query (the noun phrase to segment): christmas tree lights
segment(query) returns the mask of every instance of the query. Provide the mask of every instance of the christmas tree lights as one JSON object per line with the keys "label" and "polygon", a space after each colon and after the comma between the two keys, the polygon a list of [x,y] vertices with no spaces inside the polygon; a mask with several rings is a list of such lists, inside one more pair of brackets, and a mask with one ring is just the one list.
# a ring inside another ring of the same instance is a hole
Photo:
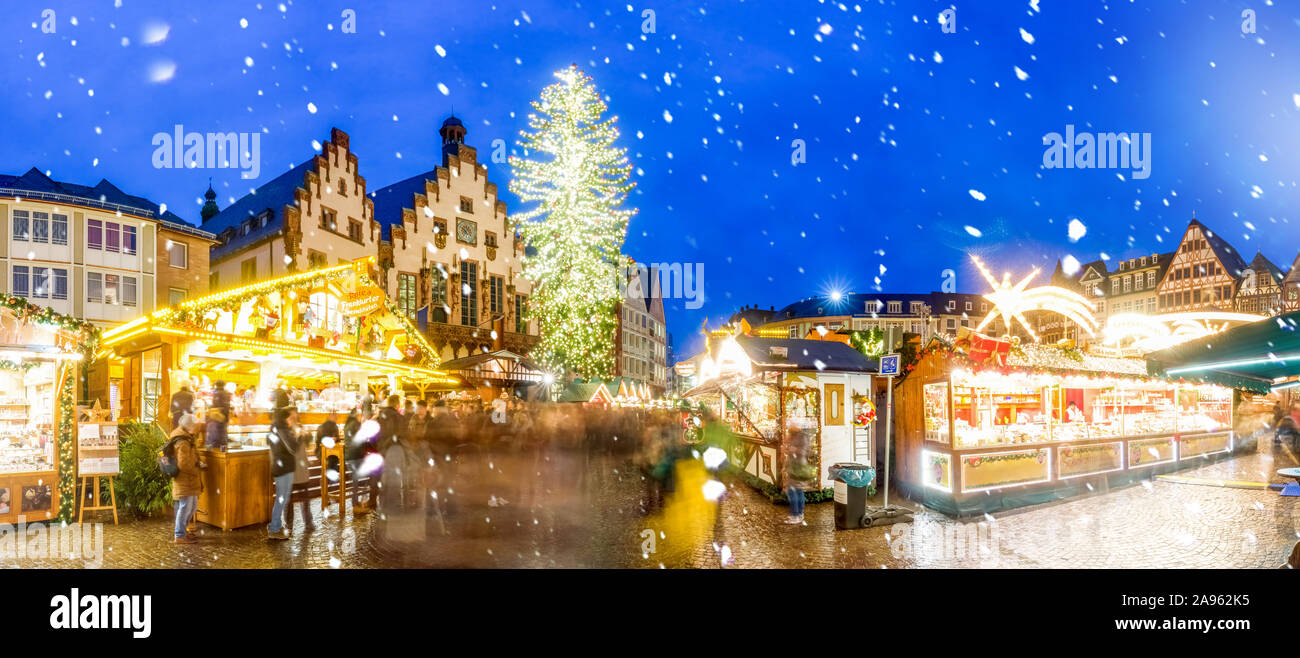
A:
{"label": "christmas tree lights", "polygon": [[625,260],[621,252],[629,220],[636,210],[621,207],[634,184],[628,181],[632,168],[623,148],[615,146],[617,117],[601,118],[607,108],[590,78],[574,66],[554,74],[560,81],[545,88],[529,116],[529,130],[521,131],[518,144],[525,155],[509,158],[514,175],[509,187],[526,204],[538,204],[515,215],[519,232],[533,253],[524,257],[523,276],[534,283],[527,316],[538,321],[540,341],[530,356],[548,367],[587,378],[610,376],[614,363],[615,308],[621,298],[617,281]]}

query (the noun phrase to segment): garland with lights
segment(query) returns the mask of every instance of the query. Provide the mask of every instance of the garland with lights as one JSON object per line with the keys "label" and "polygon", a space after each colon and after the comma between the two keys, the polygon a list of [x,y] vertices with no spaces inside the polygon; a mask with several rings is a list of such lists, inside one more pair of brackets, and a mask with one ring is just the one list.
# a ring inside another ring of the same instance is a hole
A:
{"label": "garland with lights", "polygon": [[529,131],[521,130],[518,145],[526,155],[536,153],[540,158],[510,157],[513,175],[509,188],[525,203],[538,202],[535,207],[516,213],[516,225],[530,252],[523,260],[523,276],[534,283],[527,316],[538,321],[540,340],[530,355],[550,369],[585,377],[607,378],[613,372],[617,322],[616,305],[622,300],[617,282],[626,260],[621,254],[629,220],[636,210],[622,207],[634,184],[629,182],[632,167],[623,148],[617,146],[617,117],[602,118],[607,107],[590,78],[575,66],[554,73],[560,81],[545,88],[529,116]]}
{"label": "garland with lights", "polygon": [[876,327],[863,331],[852,331],[849,335],[849,345],[868,357],[876,358],[885,354],[885,337],[882,329]]}
{"label": "garland with lights", "polygon": [[[204,328],[204,319],[208,312],[214,310],[229,310],[232,299],[284,292],[293,289],[311,288],[336,279],[344,277],[354,271],[353,266],[348,265],[315,272],[308,272],[298,276],[287,276],[279,281],[264,282],[234,289],[222,295],[215,295],[199,303],[171,309],[171,320],[186,327]],[[436,366],[440,360],[438,355],[419,331],[400,311],[392,300],[385,297],[385,305],[388,311],[397,317],[408,341],[417,344],[431,366]],[[364,285],[373,286],[375,282],[363,272],[358,274],[358,281]]]}
{"label": "garland with lights", "polygon": [[[50,307],[35,305],[23,297],[5,296],[0,299],[0,305],[12,311],[19,320],[28,323],[36,323],[79,334],[78,348],[87,361],[91,358],[100,336],[100,329],[91,322],[57,312]],[[1,365],[0,369],[7,369]]]}
{"label": "garland with lights", "polygon": [[58,393],[59,416],[57,434],[59,509],[57,519],[68,524],[74,520],[74,505],[76,497],[75,473],[76,461],[76,442],[73,430],[74,426],[74,378],[71,365],[63,364],[59,367],[68,370],[63,374],[60,389]]}

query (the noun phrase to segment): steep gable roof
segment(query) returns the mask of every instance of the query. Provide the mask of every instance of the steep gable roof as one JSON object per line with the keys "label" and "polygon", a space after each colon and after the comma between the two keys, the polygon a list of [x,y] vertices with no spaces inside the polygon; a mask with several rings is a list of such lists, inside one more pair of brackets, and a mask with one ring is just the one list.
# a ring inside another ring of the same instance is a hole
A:
{"label": "steep gable roof", "polygon": [[[235,229],[236,235],[227,242],[213,247],[212,256],[214,260],[274,233],[282,229],[284,206],[296,204],[295,191],[304,184],[305,176],[314,164],[315,156],[257,188],[220,212],[202,225],[203,229],[218,235],[227,229]],[[264,227],[256,225],[247,235],[240,235],[239,228],[246,219],[257,216],[267,210],[271,210],[271,218]]]}

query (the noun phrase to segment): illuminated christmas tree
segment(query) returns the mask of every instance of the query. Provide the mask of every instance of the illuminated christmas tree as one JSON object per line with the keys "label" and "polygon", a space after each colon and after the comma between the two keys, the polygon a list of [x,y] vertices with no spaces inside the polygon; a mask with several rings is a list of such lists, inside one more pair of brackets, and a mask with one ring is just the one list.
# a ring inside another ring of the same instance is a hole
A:
{"label": "illuminated christmas tree", "polygon": [[627,182],[632,168],[623,149],[614,145],[618,137],[617,117],[601,118],[607,108],[591,80],[575,66],[555,73],[560,81],[545,88],[529,116],[529,130],[521,130],[519,144],[524,157],[510,157],[514,175],[509,188],[526,204],[538,204],[515,215],[520,234],[529,248],[523,264],[523,275],[534,283],[527,315],[538,322],[540,341],[531,354],[538,361],[557,370],[587,378],[609,376],[613,367],[616,304],[621,300],[618,278],[625,265],[621,250],[633,209],[621,207],[635,184]]}

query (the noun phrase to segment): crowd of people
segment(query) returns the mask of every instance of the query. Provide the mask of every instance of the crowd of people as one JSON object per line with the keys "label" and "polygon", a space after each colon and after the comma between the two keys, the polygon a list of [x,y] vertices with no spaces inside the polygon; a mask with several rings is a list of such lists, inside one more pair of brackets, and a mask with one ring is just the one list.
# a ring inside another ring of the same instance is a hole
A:
{"label": "crowd of people", "polygon": [[[683,441],[683,414],[677,410],[588,407],[578,405],[530,402],[503,395],[492,400],[431,398],[415,400],[398,395],[367,395],[347,414],[332,414],[312,431],[303,426],[289,392],[276,388],[268,439],[274,495],[267,536],[271,541],[291,538],[297,512],[301,512],[305,532],[314,531],[317,521],[308,502],[312,454],[331,483],[345,476],[354,517],[380,510],[386,523],[409,520],[431,532],[443,531],[463,506],[485,502],[490,507],[539,505],[544,495],[584,488],[590,460],[596,456],[636,464],[646,479],[645,513],[653,513],[673,488],[676,461],[691,457],[691,447]],[[186,405],[193,395],[186,386],[173,396],[171,441],[167,445],[178,469],[172,483],[175,503],[175,543],[194,543],[198,537],[190,530],[202,487],[200,447],[223,450],[230,416],[229,397],[217,395],[201,420]],[[322,447],[331,447],[343,443],[344,465],[330,457],[321,463]]]}

